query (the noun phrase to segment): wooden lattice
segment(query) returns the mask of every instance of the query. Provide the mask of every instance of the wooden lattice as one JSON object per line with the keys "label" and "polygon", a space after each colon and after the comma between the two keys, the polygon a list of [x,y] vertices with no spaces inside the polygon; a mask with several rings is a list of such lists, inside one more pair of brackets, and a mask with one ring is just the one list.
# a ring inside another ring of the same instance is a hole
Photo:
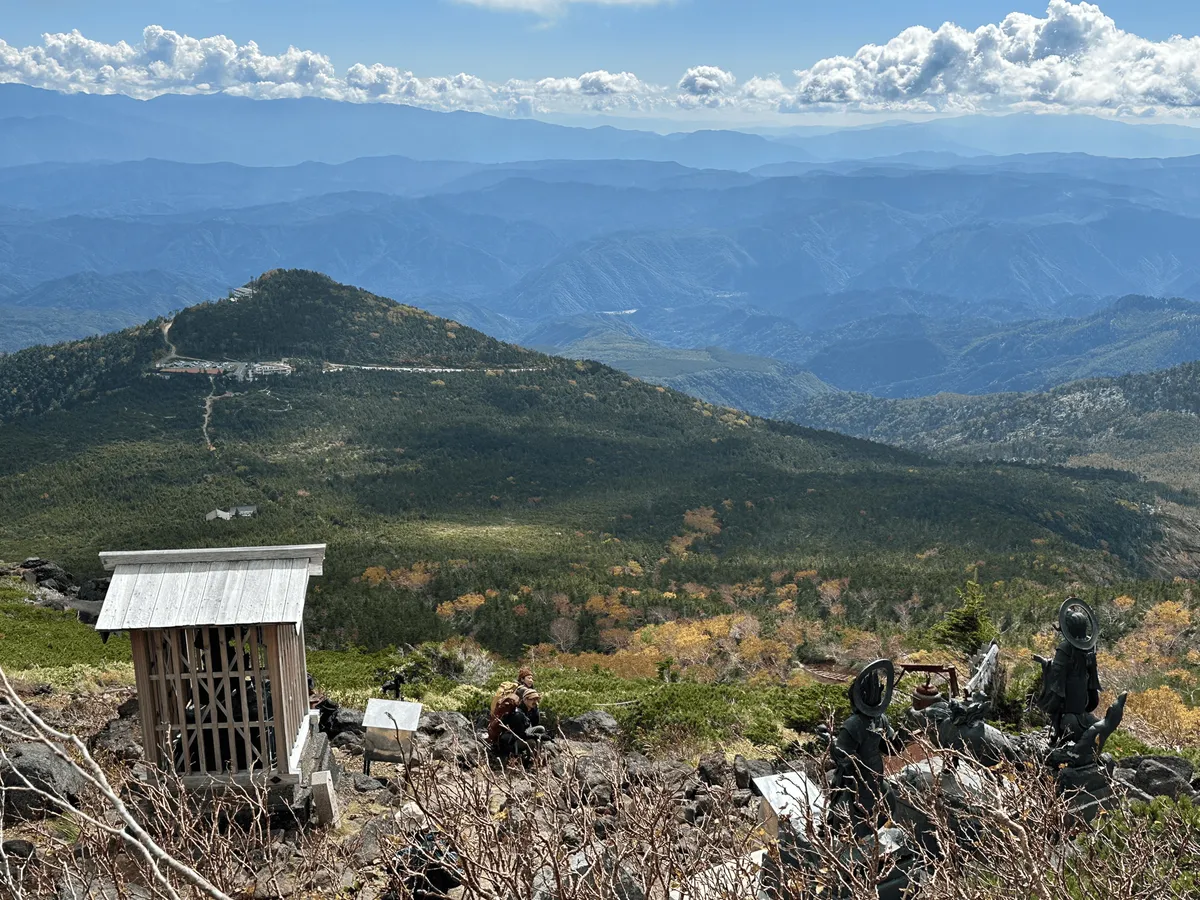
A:
{"label": "wooden lattice", "polygon": [[[142,722],[148,750],[153,745],[158,767],[184,775],[236,775],[244,773],[286,771],[286,759],[296,728],[280,730],[278,700],[272,694],[282,692],[289,702],[295,689],[282,674],[276,646],[277,630],[295,631],[292,627],[237,625],[144,630],[133,634],[143,715],[150,714],[149,722]],[[288,708],[287,720],[296,721]]]}

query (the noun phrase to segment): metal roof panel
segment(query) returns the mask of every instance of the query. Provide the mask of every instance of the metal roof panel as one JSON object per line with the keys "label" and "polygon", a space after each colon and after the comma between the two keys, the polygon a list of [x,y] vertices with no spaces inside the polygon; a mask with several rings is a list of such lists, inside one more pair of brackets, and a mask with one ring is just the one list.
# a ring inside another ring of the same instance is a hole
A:
{"label": "metal roof panel", "polygon": [[226,624],[301,623],[309,576],[323,561],[325,545],[302,545],[289,547],[235,548],[199,551],[157,551],[100,554],[114,573],[96,628],[104,631]]}

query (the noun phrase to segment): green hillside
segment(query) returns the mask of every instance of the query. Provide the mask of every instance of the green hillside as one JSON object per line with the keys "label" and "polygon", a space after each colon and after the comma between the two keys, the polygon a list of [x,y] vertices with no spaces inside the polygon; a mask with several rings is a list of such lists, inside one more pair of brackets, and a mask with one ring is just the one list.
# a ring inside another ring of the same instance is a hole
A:
{"label": "green hillside", "polygon": [[[167,335],[180,354],[246,360],[287,357],[296,374],[243,381],[227,376],[154,374],[153,361],[169,351],[159,322],[81,343],[31,349],[0,360],[0,497],[0,559],[36,554],[60,559],[82,576],[96,570],[99,549],[328,541],[327,572],[309,606],[310,637],[315,643],[377,646],[467,632],[506,654],[549,638],[549,626],[565,606],[580,610],[579,648],[597,648],[607,615],[588,599],[618,590],[644,621],[769,604],[762,586],[780,570],[811,571],[847,585],[837,606],[805,580],[795,600],[801,609],[887,632],[902,606],[908,624],[936,621],[969,571],[989,580],[1049,586],[1146,574],[1164,534],[1151,510],[1159,489],[1124,475],[940,462],[886,446],[747,416],[641,381],[601,364],[536,355],[449,322],[306,272],[280,271],[258,280],[253,296],[189,308],[177,317]],[[330,370],[326,363],[427,365],[464,371]],[[206,522],[205,512],[234,504],[257,504],[256,518]]]}
{"label": "green hillside", "polygon": [[539,365],[544,361],[538,354],[494,340],[479,332],[412,307],[309,273],[290,271],[269,273],[249,284],[254,293],[250,299],[229,299],[190,307],[176,316],[169,335],[181,354],[210,359],[274,359],[285,357],[353,364],[455,366]]}
{"label": "green hillside", "polygon": [[715,346],[702,349],[683,349],[663,346],[630,329],[620,328],[620,317],[614,317],[612,321],[600,324],[585,318],[560,322],[534,332],[533,344],[552,352],[572,358],[596,360],[655,384],[667,386],[717,405],[745,410],[756,415],[772,417],[792,408],[815,395],[835,390],[816,376],[796,365],[765,357],[736,353]]}
{"label": "green hillside", "polygon": [[790,411],[787,417],[799,422],[957,459],[1013,459],[1056,464],[1091,465],[1125,469],[1182,489],[1200,490],[1200,363],[1189,363],[1158,372],[1077,381],[1043,393],[1019,393],[973,396],[947,394],[895,401],[848,393],[815,397]]}

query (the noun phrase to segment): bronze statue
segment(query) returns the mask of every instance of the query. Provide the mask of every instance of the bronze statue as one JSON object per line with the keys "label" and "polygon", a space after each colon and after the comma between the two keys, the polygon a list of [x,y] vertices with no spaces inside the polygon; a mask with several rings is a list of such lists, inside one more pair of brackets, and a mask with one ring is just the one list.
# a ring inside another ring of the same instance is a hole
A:
{"label": "bronze statue", "polygon": [[1052,660],[1037,656],[1033,657],[1042,665],[1042,687],[1035,704],[1050,718],[1053,731],[1050,759],[1051,764],[1087,765],[1098,760],[1107,739],[1116,729],[1123,717],[1126,694],[1121,694],[1100,719],[1096,715],[1101,687],[1098,676],[1095,650],[1099,635],[1099,622],[1089,605],[1075,597],[1068,597],[1060,607],[1057,629],[1063,635]]}
{"label": "bronze statue", "polygon": [[897,750],[900,742],[885,713],[893,696],[896,678],[894,665],[890,660],[880,659],[865,667],[850,687],[850,696],[853,712],[842,724],[830,750],[836,769],[832,795],[833,805],[844,804],[849,805],[849,817],[856,835],[862,837],[873,833],[887,814],[882,805],[884,768],[883,756]]}

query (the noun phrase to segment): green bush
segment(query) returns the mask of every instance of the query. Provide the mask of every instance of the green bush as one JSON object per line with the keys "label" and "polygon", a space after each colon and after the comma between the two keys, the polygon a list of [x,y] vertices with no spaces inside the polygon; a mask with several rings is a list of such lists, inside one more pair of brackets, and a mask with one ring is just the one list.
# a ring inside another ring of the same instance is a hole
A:
{"label": "green bush", "polygon": [[970,655],[997,636],[998,632],[986,609],[984,591],[977,581],[971,580],[962,588],[956,590],[962,606],[948,612],[943,620],[930,628],[930,637],[935,644]]}

